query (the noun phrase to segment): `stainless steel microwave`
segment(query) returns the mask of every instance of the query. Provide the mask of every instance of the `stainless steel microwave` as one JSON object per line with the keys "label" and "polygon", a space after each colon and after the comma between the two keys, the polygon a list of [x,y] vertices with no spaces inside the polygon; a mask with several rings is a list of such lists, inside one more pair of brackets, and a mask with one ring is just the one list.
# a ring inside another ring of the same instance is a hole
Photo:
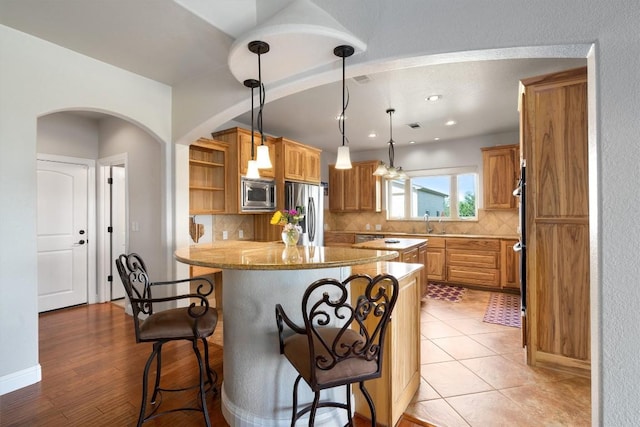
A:
{"label": "stainless steel microwave", "polygon": [[241,177],[241,208],[242,212],[271,212],[275,211],[276,205],[276,188],[274,180],[252,179]]}

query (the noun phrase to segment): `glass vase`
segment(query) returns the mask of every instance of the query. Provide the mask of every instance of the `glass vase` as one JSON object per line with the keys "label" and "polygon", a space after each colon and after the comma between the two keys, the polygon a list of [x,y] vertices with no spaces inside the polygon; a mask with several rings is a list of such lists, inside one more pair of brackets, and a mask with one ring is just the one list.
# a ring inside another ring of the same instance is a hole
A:
{"label": "glass vase", "polygon": [[300,235],[300,230],[298,226],[289,229],[283,230],[282,235],[282,239],[286,247],[287,246],[296,246],[298,242]]}

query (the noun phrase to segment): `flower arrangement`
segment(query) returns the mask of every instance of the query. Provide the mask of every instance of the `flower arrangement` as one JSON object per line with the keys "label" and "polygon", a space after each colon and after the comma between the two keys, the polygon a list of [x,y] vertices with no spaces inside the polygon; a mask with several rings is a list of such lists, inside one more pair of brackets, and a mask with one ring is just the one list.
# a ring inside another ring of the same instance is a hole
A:
{"label": "flower arrangement", "polygon": [[298,225],[298,223],[304,216],[301,208],[299,212],[299,210],[296,209],[276,211],[272,217],[270,223],[273,225],[283,225],[285,231],[292,229]]}

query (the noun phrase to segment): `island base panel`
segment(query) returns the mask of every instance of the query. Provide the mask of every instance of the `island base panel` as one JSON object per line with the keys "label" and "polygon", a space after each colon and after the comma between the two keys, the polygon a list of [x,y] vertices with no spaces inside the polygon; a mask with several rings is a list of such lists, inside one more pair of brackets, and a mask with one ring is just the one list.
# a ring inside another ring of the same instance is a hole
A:
{"label": "island base panel", "polygon": [[[329,277],[344,281],[350,274],[350,267],[295,270],[222,270],[225,287],[223,294],[224,314],[223,323],[224,335],[222,409],[226,421],[232,426],[290,426],[293,386],[297,373],[284,356],[279,353],[279,341],[275,318],[275,305],[280,303],[295,322],[302,325],[301,302],[305,290],[313,281]],[[346,411],[332,408],[318,410],[315,425],[320,426],[344,426],[347,422]],[[321,400],[345,401],[345,387],[339,387],[321,392]],[[303,381],[299,388],[299,407],[313,400],[313,394]]]}

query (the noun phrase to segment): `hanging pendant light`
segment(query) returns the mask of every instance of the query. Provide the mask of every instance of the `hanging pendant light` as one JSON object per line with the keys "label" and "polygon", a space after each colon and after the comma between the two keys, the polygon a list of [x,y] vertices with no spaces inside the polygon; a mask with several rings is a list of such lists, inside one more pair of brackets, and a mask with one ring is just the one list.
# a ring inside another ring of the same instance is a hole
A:
{"label": "hanging pendant light", "polygon": [[381,176],[387,179],[404,180],[408,179],[408,177],[401,167],[394,167],[394,160],[395,154],[394,145],[395,143],[393,139],[392,132],[393,127],[392,124],[392,115],[396,110],[392,108],[390,108],[385,111],[389,114],[390,128],[390,132],[389,149],[388,153],[389,157],[389,166],[385,165],[384,162],[380,161],[379,165],[373,173],[374,176]]}
{"label": "hanging pendant light", "polygon": [[261,41],[253,41],[249,43],[248,48],[251,52],[257,54],[258,58],[258,81],[260,106],[257,119],[258,129],[260,133],[261,144],[257,148],[257,154],[256,158],[257,168],[262,169],[268,169],[272,168],[269,152],[269,147],[264,144],[265,140],[263,129],[263,112],[265,100],[265,89],[261,79],[261,55],[268,52],[270,48],[268,43]]}
{"label": "hanging pendant light", "polygon": [[338,149],[335,167],[337,169],[351,169],[352,165],[350,159],[349,147],[345,143],[346,138],[345,135],[345,113],[348,103],[348,94],[345,98],[345,66],[346,58],[354,54],[354,47],[347,45],[342,45],[334,48],[334,54],[343,59],[342,70],[342,111],[339,117],[339,129],[342,136],[342,145]]}
{"label": "hanging pendant light", "polygon": [[252,79],[248,79],[244,81],[244,86],[251,88],[251,153],[251,157],[248,162],[246,177],[253,179],[259,179],[260,177],[257,162],[255,159],[254,129],[254,89],[259,86],[258,80]]}

